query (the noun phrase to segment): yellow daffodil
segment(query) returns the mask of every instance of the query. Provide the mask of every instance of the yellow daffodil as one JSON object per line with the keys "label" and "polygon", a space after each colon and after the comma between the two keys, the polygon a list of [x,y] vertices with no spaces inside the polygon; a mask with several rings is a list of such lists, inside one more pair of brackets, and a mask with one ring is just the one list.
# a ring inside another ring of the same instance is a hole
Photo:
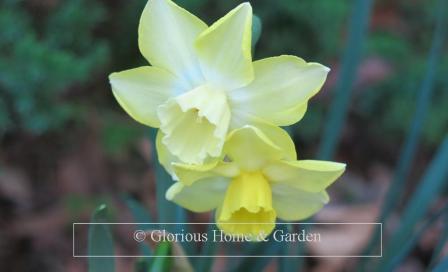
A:
{"label": "yellow daffodil", "polygon": [[[228,234],[237,235],[268,235],[275,226],[276,218],[291,221],[305,219],[320,210],[330,200],[325,189],[337,179],[345,170],[345,164],[333,162],[312,160],[297,160],[293,143],[282,138],[278,138],[273,135],[267,136],[260,130],[252,126],[245,126],[230,132],[223,150],[225,157],[221,160],[202,165],[193,165],[174,163],[173,167],[179,181],[170,187],[166,194],[166,198],[194,212],[204,212],[216,209],[216,220],[218,227]],[[274,143],[283,143],[281,146]]]}
{"label": "yellow daffodil", "polygon": [[266,127],[268,123],[277,126],[290,125],[300,120],[306,110],[307,101],[318,92],[325,81],[329,68],[316,63],[308,63],[298,57],[286,55],[264,59],[252,62],[251,44],[252,9],[249,3],[243,3],[210,26],[169,0],[149,0],[140,19],[139,32],[139,47],[142,54],[153,66],[145,66],[111,74],[110,80],[115,97],[128,114],[138,121],[149,126],[159,128],[161,132],[160,141],[169,151],[170,155],[186,163],[199,164],[221,155],[224,142],[229,131],[248,125]]}

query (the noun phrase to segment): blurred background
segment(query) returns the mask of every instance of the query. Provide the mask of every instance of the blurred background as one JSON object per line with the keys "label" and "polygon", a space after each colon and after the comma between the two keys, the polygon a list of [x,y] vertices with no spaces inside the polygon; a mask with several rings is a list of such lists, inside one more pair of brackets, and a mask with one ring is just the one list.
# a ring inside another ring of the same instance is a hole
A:
{"label": "blurred background", "polygon": [[[388,269],[399,271],[423,271],[448,255],[446,213],[448,156],[445,138],[448,131],[448,48],[444,40],[447,13],[441,12],[443,0],[375,0],[282,0],[278,1],[259,0],[250,2],[263,25],[261,37],[255,48],[254,59],[289,53],[333,68],[319,96],[313,97],[303,121],[289,128],[301,159],[330,159],[348,163],[345,175],[329,189],[332,201],[312,220],[318,222],[384,222],[385,254],[389,251],[388,239],[407,222],[406,235],[390,244],[412,241],[403,253],[390,249]],[[72,222],[89,222],[92,211],[101,203],[107,203],[114,222],[131,222],[133,214],[126,203],[132,200],[148,210],[150,218],[158,218],[157,208],[164,200],[157,197],[156,178],[157,167],[153,159],[152,131],[131,119],[114,100],[107,78],[110,73],[147,64],[139,52],[137,44],[137,25],[146,0],[0,0],[0,271],[87,271],[87,260],[72,258]],[[297,265],[308,271],[353,271],[361,267],[381,267],[378,260],[367,261],[359,259],[307,258]],[[241,1],[178,0],[177,3],[210,24],[237,5]],[[344,254],[364,252],[372,233],[357,233],[358,239],[334,246]],[[284,267],[281,259],[264,261],[260,270],[276,271]],[[133,259],[116,259],[116,271],[132,271]],[[186,213],[186,221],[207,222],[209,216]],[[221,259],[213,264],[215,271],[225,271],[227,259]],[[351,230],[329,230],[327,235],[342,236]],[[117,251],[128,246],[122,241],[115,241]],[[317,255],[327,249],[308,248]]]}

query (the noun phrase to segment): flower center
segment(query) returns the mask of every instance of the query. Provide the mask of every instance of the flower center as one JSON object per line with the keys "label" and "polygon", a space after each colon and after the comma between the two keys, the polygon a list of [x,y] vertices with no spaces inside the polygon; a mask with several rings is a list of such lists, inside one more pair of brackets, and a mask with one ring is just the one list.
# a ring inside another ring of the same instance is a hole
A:
{"label": "flower center", "polygon": [[223,204],[217,216],[217,224],[226,233],[235,235],[248,234],[257,237],[265,237],[272,231],[275,225],[276,214],[272,206],[272,191],[269,183],[261,172],[246,172],[241,174],[232,180],[227,190]]}
{"label": "flower center", "polygon": [[225,92],[214,89],[208,85],[203,85],[174,98],[159,107],[157,112],[161,123],[160,128],[164,135],[162,141],[167,147],[171,153],[186,163],[193,163],[198,164],[203,163],[208,156],[215,157],[220,155],[228,129],[231,115]]}

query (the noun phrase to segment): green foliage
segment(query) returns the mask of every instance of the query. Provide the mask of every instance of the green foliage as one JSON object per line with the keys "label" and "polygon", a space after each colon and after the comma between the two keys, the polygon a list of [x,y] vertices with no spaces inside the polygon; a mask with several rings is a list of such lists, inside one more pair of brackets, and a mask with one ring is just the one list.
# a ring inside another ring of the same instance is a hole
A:
{"label": "green foliage", "polygon": [[[212,267],[215,260],[216,259],[212,257],[208,258],[203,257],[205,258],[197,258],[197,260],[195,260],[195,266],[194,266],[197,270],[198,271],[210,271]],[[218,244],[211,241],[206,241],[203,246],[201,250],[200,255],[205,256],[212,256],[216,255],[216,252],[218,248]],[[210,237],[213,235],[213,231],[215,228],[215,224],[209,224],[207,228],[207,236]]]}
{"label": "green foliage", "polygon": [[[441,209],[440,211],[433,215],[428,218],[418,231],[414,231],[414,232],[407,240],[402,243],[400,248],[395,248],[394,256],[388,261],[384,260],[381,264],[383,267],[387,267],[387,269],[382,269],[386,271],[392,270],[398,266],[410,253],[411,251],[422,237],[441,216],[448,211],[448,204],[446,207]],[[401,231],[402,227],[398,230]]]}
{"label": "green foliage", "polygon": [[255,15],[253,16],[252,25],[252,51],[254,51],[256,45],[261,35],[262,29],[262,23],[259,17]]}
{"label": "green foliage", "polygon": [[433,272],[443,272],[448,270],[448,257],[447,257],[437,265],[433,270]]}
{"label": "green foliage", "polygon": [[110,156],[119,155],[128,150],[136,142],[138,138],[142,136],[143,132],[141,125],[131,122],[127,119],[123,120],[123,121],[118,118],[116,114],[111,116],[104,116],[103,120],[103,124],[101,134],[101,141],[104,149]]}
{"label": "green foliage", "polygon": [[442,258],[442,253],[445,245],[447,244],[448,240],[448,216],[446,213],[444,216],[442,234],[433,252],[429,266],[431,270],[437,262]]}
{"label": "green foliage", "polygon": [[[408,130],[412,120],[416,104],[419,100],[418,95],[420,90],[419,86],[427,69],[427,53],[431,45],[432,40],[431,36],[434,31],[434,15],[437,9],[433,2],[427,5],[410,5],[405,1],[401,1],[400,5],[401,9],[407,16],[408,31],[397,31],[380,29],[372,33],[368,41],[367,47],[368,55],[381,56],[390,65],[392,70],[386,79],[366,90],[357,99],[358,103],[354,103],[356,110],[364,120],[371,120],[372,132],[377,138],[387,134],[390,141],[399,142]],[[448,72],[448,57],[442,52],[446,52],[446,47],[441,46],[441,52],[437,58],[438,70],[433,77],[433,94],[422,131],[423,142],[431,146],[437,146],[442,140],[448,128],[448,115],[444,114],[448,105],[448,94],[447,90],[448,82],[445,76]],[[446,26],[442,26],[442,31],[446,31]],[[417,17],[423,20],[412,20]]]}
{"label": "green foliage", "polygon": [[[328,63],[328,59],[340,53],[341,43],[340,37],[343,32],[347,17],[352,7],[352,1],[345,0],[339,1],[326,0],[306,1],[286,0],[288,1],[277,1],[278,9],[267,8],[272,5],[272,1],[267,2],[265,6],[261,6],[269,16],[267,24],[272,26],[269,35],[274,37],[267,37],[269,43],[268,47],[276,54],[284,54],[286,49],[286,53],[295,54],[309,60]],[[282,42],[278,42],[275,38],[279,38]]]}
{"label": "green foliage", "polygon": [[171,243],[169,242],[164,241],[157,245],[156,249],[155,250],[154,256],[158,257],[154,257],[149,271],[152,272],[169,272],[172,265],[173,259],[174,258],[166,257],[163,256],[169,256],[171,253]]}
{"label": "green foliage", "polygon": [[[34,133],[43,133],[49,130],[56,128],[65,122],[76,117],[77,113],[81,108],[72,102],[66,103],[62,96],[64,90],[76,83],[85,82],[91,77],[93,72],[104,64],[108,53],[107,44],[93,34],[94,28],[104,17],[103,7],[97,1],[74,0],[59,2],[57,6],[45,10],[40,6],[29,6],[26,2],[17,0],[10,0],[0,2],[0,25],[4,26],[0,33],[0,107],[0,134],[16,129],[24,130]],[[43,17],[40,13],[45,11],[49,12],[48,16]]]}
{"label": "green foliage", "polygon": [[[400,141],[408,129],[411,123],[415,107],[418,101],[419,81],[421,81],[426,69],[426,58],[415,53],[411,63],[401,66],[393,71],[393,75],[383,82],[365,91],[365,93],[362,97],[358,97],[359,103],[355,103],[357,112],[366,120],[375,120],[371,123],[373,134],[378,137],[387,134],[390,141]],[[448,115],[444,114],[446,110],[448,98],[447,86],[448,82],[444,76],[448,73],[448,57],[441,57],[440,62],[442,66],[439,70],[434,79],[434,91],[431,101],[431,106],[428,110],[427,117],[423,126],[422,135],[424,143],[434,146],[441,142],[445,133],[448,129]],[[407,78],[406,82],[402,78]]]}
{"label": "green foliage", "polygon": [[68,212],[68,213],[74,217],[74,221],[78,221],[85,211],[89,211],[102,204],[106,204],[109,208],[109,216],[114,217],[117,212],[109,205],[112,201],[109,196],[99,195],[92,196],[77,194],[70,194],[64,198],[64,207]]}
{"label": "green foliage", "polygon": [[[123,196],[123,200],[127,206],[131,213],[134,219],[134,222],[138,223],[142,223],[137,225],[135,230],[147,230],[149,226],[143,223],[150,223],[153,222],[149,212],[136,200],[129,196]],[[136,265],[137,267],[136,271],[146,271],[150,266],[150,258],[146,258],[142,257],[138,261]],[[139,243],[140,255],[145,256],[152,256],[152,251],[150,247],[145,243]]]}
{"label": "green foliage", "polygon": [[[394,259],[401,255],[399,255],[405,243],[414,237],[415,228],[425,215],[433,202],[446,187],[446,181],[448,177],[448,169],[446,166],[446,162],[448,159],[448,135],[441,145],[431,164],[428,167],[422,180],[409,201],[400,221],[400,225],[396,230],[387,244],[385,255],[380,265],[382,271],[388,271],[392,269],[396,266],[398,261]],[[445,208],[443,212],[447,212]]]}
{"label": "green foliage", "polygon": [[368,28],[373,1],[369,0],[357,0],[353,10],[349,28],[349,33],[346,50],[342,59],[341,70],[335,90],[335,94],[330,108],[321,144],[319,148],[318,157],[321,159],[331,159],[335,153],[341,133],[342,127],[346,120],[352,89],[355,78],[353,75],[357,72],[361,57],[366,32]]}
{"label": "green foliage", "polygon": [[[107,206],[102,204],[95,210],[92,216],[91,222],[97,224],[92,224],[89,226],[88,241],[88,256],[114,256],[114,243],[111,230],[109,224],[100,224],[109,222]],[[89,272],[111,272],[115,271],[115,261],[113,257],[89,257],[88,264]]]}
{"label": "green foliage", "polygon": [[[445,15],[448,5],[440,0],[440,5],[437,11],[437,21],[433,35],[432,43],[427,63],[425,75],[420,86],[418,98],[413,114],[413,119],[402,150],[395,172],[394,177],[384,200],[379,218],[379,221],[387,223],[388,217],[394,210],[401,197],[400,193],[406,184],[413,161],[416,155],[418,145],[421,137],[423,125],[426,119],[432,96],[435,84],[436,73],[442,52],[444,40],[446,36],[446,22],[447,17]],[[411,235],[414,227],[419,222],[424,215],[431,201],[438,196],[439,191],[443,188],[444,176],[448,175],[444,168],[443,164],[447,159],[443,157],[448,155],[448,138],[446,138],[441,146],[440,152],[428,169],[420,187],[411,197],[410,206],[405,212],[403,220],[404,222],[394,236],[390,248],[386,252],[386,257],[380,265],[389,269],[399,261],[397,256],[404,257],[413,245],[413,243],[408,245],[406,251],[402,251],[404,242],[418,239]],[[374,243],[379,237],[379,233],[375,232],[370,239],[366,252],[371,252]],[[395,256],[393,261],[391,256]]]}

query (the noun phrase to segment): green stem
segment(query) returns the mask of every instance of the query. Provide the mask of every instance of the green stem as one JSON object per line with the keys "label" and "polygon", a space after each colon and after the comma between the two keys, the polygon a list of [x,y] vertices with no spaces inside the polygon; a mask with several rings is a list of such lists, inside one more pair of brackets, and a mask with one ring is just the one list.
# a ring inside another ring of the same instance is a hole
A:
{"label": "green stem", "polygon": [[368,26],[371,11],[373,4],[373,0],[356,0],[350,23],[349,34],[347,45],[342,62],[340,75],[334,93],[334,98],[328,114],[329,118],[325,126],[323,137],[318,153],[318,158],[327,160],[332,158],[335,152],[346,117],[350,100],[350,96],[354,80],[356,78],[357,70],[362,54],[362,46],[364,42]]}

